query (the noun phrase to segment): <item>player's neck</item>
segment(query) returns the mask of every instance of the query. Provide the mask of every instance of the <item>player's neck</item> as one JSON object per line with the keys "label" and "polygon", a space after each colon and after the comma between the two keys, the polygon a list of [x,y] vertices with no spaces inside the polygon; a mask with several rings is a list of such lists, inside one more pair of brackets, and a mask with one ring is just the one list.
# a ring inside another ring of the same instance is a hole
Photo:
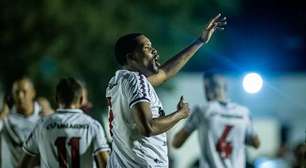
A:
{"label": "player's neck", "polygon": [[224,103],[228,102],[228,100],[224,94],[219,94],[215,95],[215,97],[210,100],[221,102]]}
{"label": "player's neck", "polygon": [[25,116],[26,117],[28,117],[32,115],[34,111],[34,103],[29,103],[31,104],[27,104],[22,106],[16,106],[16,112]]}
{"label": "player's neck", "polygon": [[80,105],[78,104],[72,104],[68,105],[60,104],[59,107],[61,109],[79,109],[80,107]]}
{"label": "player's neck", "polygon": [[145,75],[147,77],[153,74],[149,71],[143,68],[141,68],[137,66],[129,65],[125,65],[127,66],[123,66],[123,69],[130,70],[128,71],[138,72]]}

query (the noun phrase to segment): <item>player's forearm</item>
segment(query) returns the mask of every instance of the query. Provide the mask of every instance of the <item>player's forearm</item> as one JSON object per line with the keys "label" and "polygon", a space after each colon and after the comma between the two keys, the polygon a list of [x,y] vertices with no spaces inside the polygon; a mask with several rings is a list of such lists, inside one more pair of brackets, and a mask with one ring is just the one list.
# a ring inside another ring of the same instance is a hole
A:
{"label": "player's forearm", "polygon": [[161,70],[165,72],[166,76],[167,80],[168,79],[174,76],[178,71],[182,69],[182,68],[202,46],[204,43],[197,39],[196,41],[195,41],[190,45],[181,51],[176,55],[168,60],[163,66],[162,64]]}
{"label": "player's forearm", "polygon": [[182,68],[190,59],[202,46],[203,44],[205,44],[198,39],[197,40],[177,54],[164,63],[161,67],[158,73],[148,77],[148,79],[153,86],[158,86],[163,83],[167,80],[174,76],[178,71],[182,69]]}
{"label": "player's forearm", "polygon": [[190,133],[186,130],[184,128],[182,129],[177,133],[176,133],[172,142],[172,146],[175,148],[180,148],[185,142],[190,135]]}
{"label": "player's forearm", "polygon": [[151,136],[153,135],[157,135],[165,132],[172,128],[175,124],[183,118],[183,117],[180,116],[179,112],[175,112],[169,115],[157,118],[152,119],[151,124]]}

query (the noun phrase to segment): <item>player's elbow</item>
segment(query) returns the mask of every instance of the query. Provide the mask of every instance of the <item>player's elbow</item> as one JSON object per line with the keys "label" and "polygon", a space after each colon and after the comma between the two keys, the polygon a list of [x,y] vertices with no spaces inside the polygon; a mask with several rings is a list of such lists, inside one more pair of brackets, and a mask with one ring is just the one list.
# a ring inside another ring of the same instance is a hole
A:
{"label": "player's elbow", "polygon": [[149,128],[148,129],[144,129],[142,132],[142,135],[146,137],[150,137],[154,135],[153,132],[153,130]]}
{"label": "player's elbow", "polygon": [[154,135],[153,130],[150,126],[145,126],[141,128],[138,128],[139,132],[142,136],[149,137],[153,136]]}
{"label": "player's elbow", "polygon": [[182,143],[178,143],[180,142],[175,138],[174,139],[172,142],[172,146],[177,149],[181,147],[182,145]]}
{"label": "player's elbow", "polygon": [[190,135],[190,133],[184,129],[182,129],[182,130],[175,134],[174,138],[172,142],[172,146],[175,148],[180,148],[185,142]]}
{"label": "player's elbow", "polygon": [[258,149],[260,146],[260,141],[258,137],[257,136],[253,138],[252,141],[252,146],[256,149]]}
{"label": "player's elbow", "polygon": [[259,141],[255,143],[254,143],[253,147],[256,149],[258,149],[260,146],[260,141]]}

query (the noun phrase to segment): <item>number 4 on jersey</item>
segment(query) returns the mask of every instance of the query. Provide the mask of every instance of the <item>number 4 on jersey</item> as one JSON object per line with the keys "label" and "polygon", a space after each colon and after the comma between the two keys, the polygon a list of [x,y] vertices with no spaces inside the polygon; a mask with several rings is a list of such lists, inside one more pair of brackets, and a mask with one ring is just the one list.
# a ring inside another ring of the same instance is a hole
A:
{"label": "number 4 on jersey", "polygon": [[216,145],[216,148],[220,155],[223,159],[227,158],[231,155],[232,151],[232,144],[230,142],[226,142],[226,139],[233,127],[234,126],[228,125],[226,125],[223,132]]}

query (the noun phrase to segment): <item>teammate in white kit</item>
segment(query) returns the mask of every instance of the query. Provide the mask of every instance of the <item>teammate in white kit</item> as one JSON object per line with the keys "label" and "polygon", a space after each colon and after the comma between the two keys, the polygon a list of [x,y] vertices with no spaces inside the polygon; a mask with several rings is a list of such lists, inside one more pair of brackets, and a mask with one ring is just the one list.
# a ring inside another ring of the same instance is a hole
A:
{"label": "teammate in white kit", "polygon": [[56,98],[59,109],[53,114],[44,118],[44,120],[37,125],[27,140],[24,145],[24,149],[27,153],[20,165],[23,167],[27,167],[29,162],[28,160],[35,156],[39,155],[41,168],[57,167],[62,168],[72,168],[95,167],[106,167],[108,157],[109,147],[106,141],[102,127],[98,121],[83,113],[83,111],[79,109],[83,102],[82,87],[74,78],[63,78],[56,87]]}
{"label": "teammate in white kit", "polygon": [[23,154],[22,145],[31,132],[38,121],[39,121],[40,117],[39,113],[41,109],[38,103],[34,102],[35,94],[35,90],[33,84],[31,80],[27,78],[22,78],[15,81],[12,88],[12,93],[14,104],[10,110],[6,115],[1,115],[0,122],[0,147],[1,151],[0,156],[0,168],[15,168],[21,159]]}
{"label": "teammate in white kit", "polygon": [[245,158],[245,145],[249,145],[258,148],[260,144],[259,139],[253,128],[249,111],[247,108],[227,100],[225,95],[227,86],[224,78],[218,74],[211,73],[204,76],[204,83],[206,98],[208,103],[201,107],[196,107],[182,129],[176,134],[173,141],[173,147],[178,148],[184,143],[194,130],[198,130],[201,151],[200,166],[202,168],[244,168],[246,163]]}
{"label": "teammate in white kit", "polygon": [[112,151],[109,162],[108,167],[113,168],[162,167],[168,167],[167,142],[166,135],[166,131],[173,127],[179,120],[186,118],[189,114],[188,104],[183,102],[182,96],[177,107],[177,111],[169,115],[165,115],[162,104],[159,99],[153,87],[159,85],[176,74],[187,62],[204,43],[207,43],[216,29],[221,29],[226,23],[226,17],[222,18],[219,13],[209,24],[198,39],[171,59],[161,66],[158,62],[158,57],[157,50],[153,48],[151,42],[145,35],[138,33],[129,34],[122,37],[116,42],[115,49],[115,55],[119,64],[123,67],[117,71],[115,75],[110,81],[107,88],[106,95],[108,101],[109,111],[110,132],[113,138],[112,145]]}

